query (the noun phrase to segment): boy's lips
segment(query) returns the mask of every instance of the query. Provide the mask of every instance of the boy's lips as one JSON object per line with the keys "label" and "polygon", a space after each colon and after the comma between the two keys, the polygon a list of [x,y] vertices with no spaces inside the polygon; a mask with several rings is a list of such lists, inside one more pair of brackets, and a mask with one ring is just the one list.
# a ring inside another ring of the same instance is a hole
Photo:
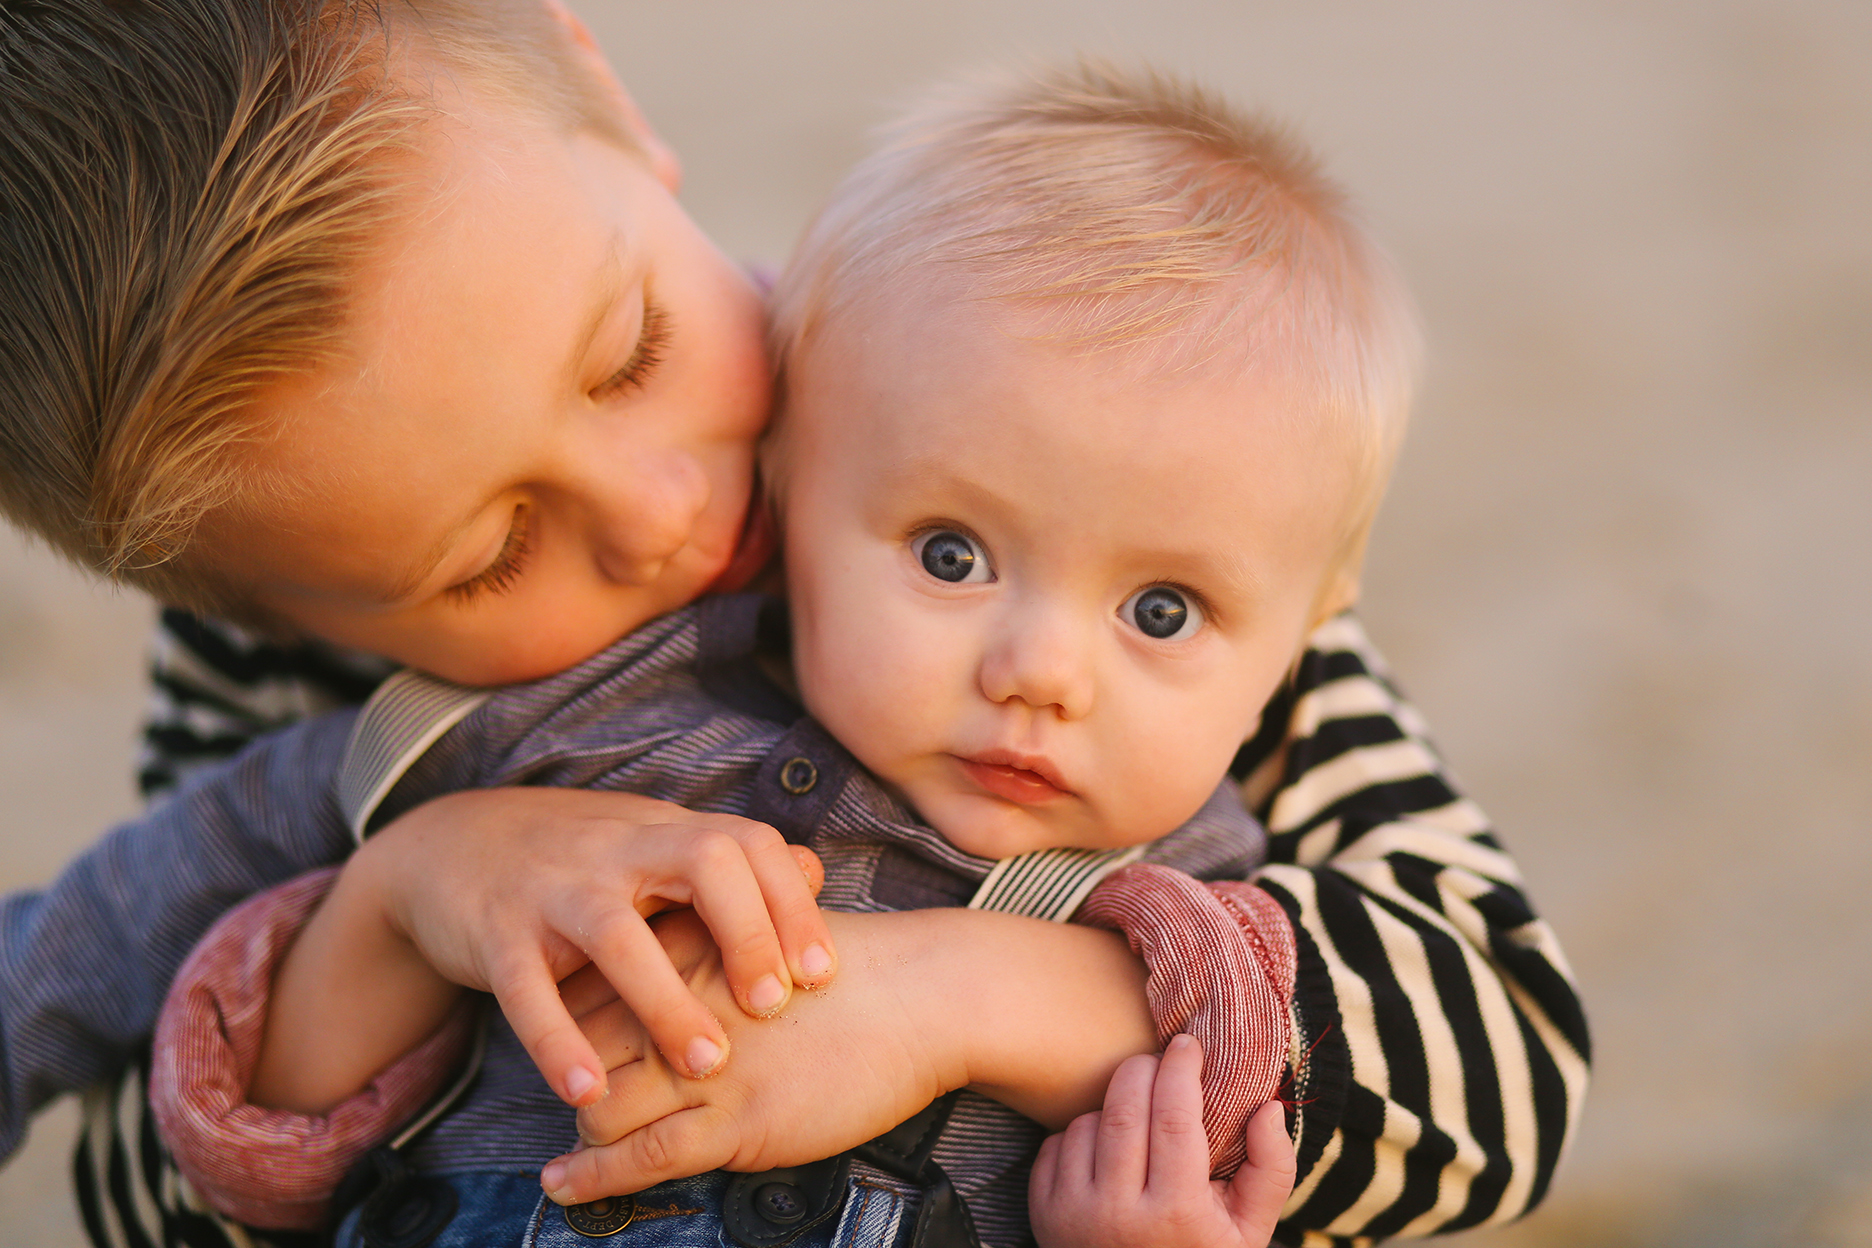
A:
{"label": "boy's lips", "polygon": [[736,549],[722,572],[704,589],[703,593],[733,593],[745,587],[765,568],[777,549],[770,509],[757,497],[751,501],[742,526]]}
{"label": "boy's lips", "polygon": [[1042,757],[1017,754],[1011,751],[993,750],[972,758],[956,756],[965,775],[991,794],[1022,805],[1036,805],[1069,795],[1070,791],[1050,762]]}

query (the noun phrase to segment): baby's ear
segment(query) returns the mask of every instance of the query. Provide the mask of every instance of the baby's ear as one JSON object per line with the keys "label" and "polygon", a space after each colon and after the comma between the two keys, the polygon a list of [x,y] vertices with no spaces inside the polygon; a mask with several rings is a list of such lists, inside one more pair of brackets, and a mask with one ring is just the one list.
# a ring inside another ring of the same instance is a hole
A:
{"label": "baby's ear", "polygon": [[1346,570],[1340,570],[1333,573],[1317,600],[1307,631],[1309,635],[1315,628],[1356,604],[1359,594],[1359,580],[1356,573]]}
{"label": "baby's ear", "polygon": [[586,24],[560,0],[542,0],[547,12],[567,33],[584,68],[591,74],[606,98],[618,111],[624,123],[647,157],[654,175],[673,194],[680,188],[682,167],[676,154],[653,130],[624,86]]}

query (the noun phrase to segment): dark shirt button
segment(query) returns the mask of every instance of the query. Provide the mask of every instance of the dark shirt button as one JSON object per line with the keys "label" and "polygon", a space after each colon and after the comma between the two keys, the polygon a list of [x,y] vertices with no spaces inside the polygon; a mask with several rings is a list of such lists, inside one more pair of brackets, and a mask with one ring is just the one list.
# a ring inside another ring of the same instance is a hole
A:
{"label": "dark shirt button", "polygon": [[618,1234],[630,1224],[635,1214],[635,1200],[630,1196],[603,1198],[583,1204],[563,1207],[566,1224],[579,1235],[590,1238],[602,1238]]}
{"label": "dark shirt button", "polygon": [[788,1183],[774,1182],[763,1185],[755,1193],[756,1208],[767,1221],[777,1225],[792,1225],[805,1217],[808,1209],[800,1188]]}
{"label": "dark shirt button", "polygon": [[802,757],[795,757],[784,763],[779,772],[779,780],[783,789],[794,795],[802,795],[811,791],[818,781],[818,769],[809,759]]}

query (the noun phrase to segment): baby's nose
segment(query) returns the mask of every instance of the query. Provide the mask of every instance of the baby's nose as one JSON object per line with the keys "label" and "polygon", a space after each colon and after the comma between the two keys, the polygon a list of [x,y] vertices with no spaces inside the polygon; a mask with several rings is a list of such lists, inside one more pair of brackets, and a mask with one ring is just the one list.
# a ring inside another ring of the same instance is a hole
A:
{"label": "baby's nose", "polygon": [[1021,613],[1009,621],[984,656],[979,680],[984,697],[999,704],[1017,700],[1035,709],[1050,709],[1067,721],[1082,719],[1091,712],[1094,699],[1093,665],[1086,636],[1067,612],[1038,611]]}

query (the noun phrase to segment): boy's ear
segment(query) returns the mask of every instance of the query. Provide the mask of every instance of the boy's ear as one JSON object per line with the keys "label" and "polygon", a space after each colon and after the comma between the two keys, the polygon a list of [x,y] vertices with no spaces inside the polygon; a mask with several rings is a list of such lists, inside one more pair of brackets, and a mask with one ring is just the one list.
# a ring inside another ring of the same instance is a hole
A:
{"label": "boy's ear", "polygon": [[619,112],[627,128],[646,154],[655,177],[673,193],[680,189],[681,167],[677,155],[652,129],[622,83],[585,23],[560,0],[542,0],[546,11],[568,34],[585,69],[592,75],[600,90]]}

